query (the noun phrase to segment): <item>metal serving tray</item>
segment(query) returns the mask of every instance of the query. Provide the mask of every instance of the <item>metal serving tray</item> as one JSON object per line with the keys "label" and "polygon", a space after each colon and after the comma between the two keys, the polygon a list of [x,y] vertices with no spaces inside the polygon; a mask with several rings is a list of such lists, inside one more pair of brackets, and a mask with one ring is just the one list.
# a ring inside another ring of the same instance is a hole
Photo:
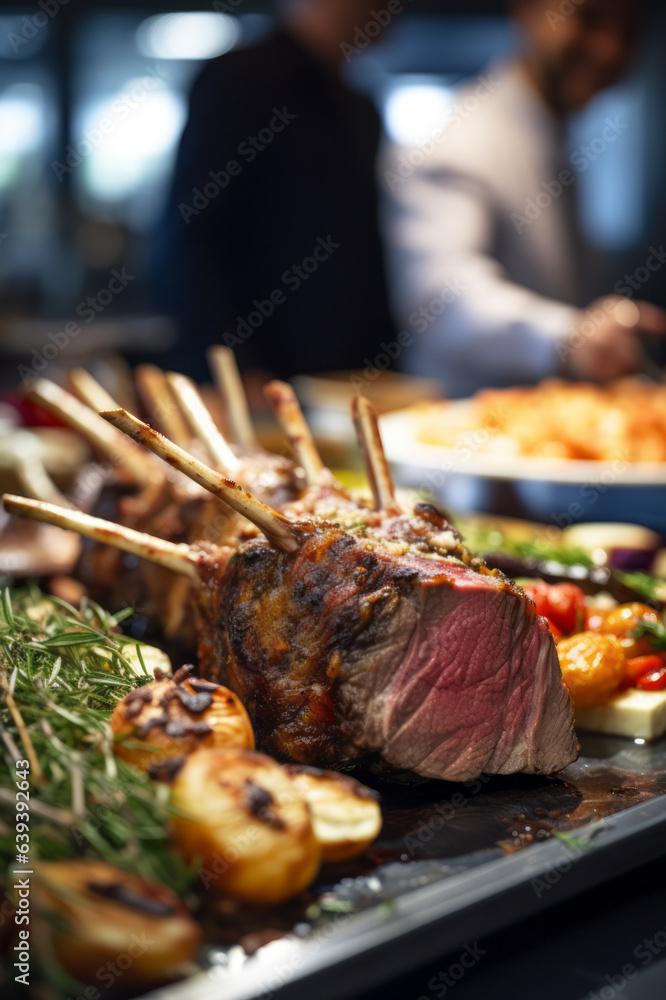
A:
{"label": "metal serving tray", "polygon": [[[434,782],[399,786],[361,775],[383,792],[385,823],[379,839],[359,862],[326,870],[308,899],[265,913],[216,914],[205,926],[210,943],[203,954],[207,971],[149,994],[150,1000],[248,1000],[272,997],[326,1000],[370,988],[474,941],[655,858],[666,851],[666,738],[644,745],[628,739],[582,735],[581,758],[555,778],[490,778],[462,785]],[[292,932],[259,948],[250,956],[234,939],[257,944],[286,930]]]}

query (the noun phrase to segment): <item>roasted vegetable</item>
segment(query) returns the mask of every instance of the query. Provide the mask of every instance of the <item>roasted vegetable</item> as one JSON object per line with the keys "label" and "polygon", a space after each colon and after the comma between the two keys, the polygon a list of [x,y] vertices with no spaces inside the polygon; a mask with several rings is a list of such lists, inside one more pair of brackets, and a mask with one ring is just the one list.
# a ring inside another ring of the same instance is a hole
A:
{"label": "roasted vegetable", "polygon": [[322,848],[322,860],[326,863],[345,861],[363,852],[378,835],[382,825],[382,818],[378,794],[347,775],[299,765],[289,765],[285,768],[291,776],[300,796],[304,798],[310,809],[315,835]]}
{"label": "roasted vegetable", "polygon": [[551,585],[542,581],[535,581],[524,585],[523,589],[528,597],[535,602],[538,614],[546,618],[552,631],[557,635],[568,635],[583,627],[585,606],[584,602],[585,596],[582,590],[574,584],[564,583]]}
{"label": "roasted vegetable", "polygon": [[640,637],[635,634],[643,625],[658,626],[660,622],[657,612],[647,605],[639,602],[633,602],[620,605],[589,619],[589,625],[594,631],[617,636],[621,641],[626,657],[635,657],[650,654],[653,650],[648,637]]}
{"label": "roasted vegetable", "polygon": [[36,903],[42,924],[34,938],[48,958],[52,955],[70,975],[83,982],[102,983],[108,988],[117,984],[123,988],[154,985],[178,977],[184,963],[194,961],[201,938],[201,931],[178,896],[164,886],[143,879],[105,862],[91,859],[39,863],[35,873]]}
{"label": "roasted vegetable", "polygon": [[638,626],[641,622],[645,621],[655,624],[659,622],[658,613],[651,607],[638,601],[619,605],[605,613],[599,631],[620,636],[630,635]]}
{"label": "roasted vegetable", "polygon": [[141,769],[155,772],[169,758],[187,755],[198,749],[220,747],[254,749],[254,736],[248,715],[237,696],[226,688],[208,681],[187,677],[188,668],[183,668],[171,678],[164,678],[132,691],[117,704],[111,719],[111,724],[116,740],[114,747],[115,753]]}
{"label": "roasted vegetable", "polygon": [[200,874],[205,887],[254,903],[278,903],[302,891],[311,883],[320,865],[322,851],[314,833],[308,807],[286,770],[269,757],[249,750],[198,750],[188,757],[172,784],[172,803],[176,811],[171,824],[176,845],[186,860],[202,859]]}
{"label": "roasted vegetable", "polygon": [[584,632],[560,640],[557,647],[563,677],[576,707],[587,707],[605,702],[617,691],[625,677],[625,654],[620,640],[615,635],[606,635],[596,632]]}

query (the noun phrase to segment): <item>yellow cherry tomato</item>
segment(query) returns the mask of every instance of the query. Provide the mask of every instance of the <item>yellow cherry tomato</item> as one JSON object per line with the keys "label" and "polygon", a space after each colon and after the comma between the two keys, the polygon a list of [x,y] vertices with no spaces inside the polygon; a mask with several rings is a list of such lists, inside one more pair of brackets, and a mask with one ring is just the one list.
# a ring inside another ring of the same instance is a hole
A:
{"label": "yellow cherry tomato", "polygon": [[620,637],[628,637],[637,628],[641,621],[645,621],[655,624],[659,622],[658,614],[654,609],[645,604],[638,602],[632,602],[615,607],[606,612],[597,630],[603,633],[616,635]]}
{"label": "yellow cherry tomato", "polygon": [[608,635],[597,632],[584,632],[558,641],[557,649],[563,677],[576,707],[587,707],[605,702],[615,693],[625,677],[626,664],[625,653],[621,641],[614,635]]}

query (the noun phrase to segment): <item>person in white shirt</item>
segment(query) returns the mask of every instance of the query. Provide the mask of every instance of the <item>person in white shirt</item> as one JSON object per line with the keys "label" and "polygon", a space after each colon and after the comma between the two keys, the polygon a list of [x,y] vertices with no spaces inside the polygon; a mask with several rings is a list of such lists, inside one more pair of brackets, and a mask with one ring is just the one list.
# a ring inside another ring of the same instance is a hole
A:
{"label": "person in white shirt", "polygon": [[[566,149],[566,116],[580,110],[597,92],[619,80],[629,66],[640,21],[640,0],[573,0],[562,15],[552,0],[512,0],[511,12],[525,40],[521,57],[492,67],[460,92],[444,126],[416,149],[393,148],[385,160],[384,179],[392,201],[388,213],[393,294],[397,313],[413,336],[402,365],[413,373],[439,377],[451,396],[466,396],[481,387],[535,382],[550,375],[605,380],[641,370],[644,363],[641,334],[666,335],[666,314],[654,306],[615,294],[592,302],[594,254],[586,247],[577,221],[576,178],[588,152]],[[626,126],[621,119],[609,117],[593,146],[615,142]]]}

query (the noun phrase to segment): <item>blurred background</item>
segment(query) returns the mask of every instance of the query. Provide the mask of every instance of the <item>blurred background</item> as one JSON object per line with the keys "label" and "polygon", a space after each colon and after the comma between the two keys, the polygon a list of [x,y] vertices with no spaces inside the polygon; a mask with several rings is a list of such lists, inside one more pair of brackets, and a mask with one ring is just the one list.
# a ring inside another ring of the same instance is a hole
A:
{"label": "blurred background", "polygon": [[[0,15],[0,343],[5,391],[16,379],[17,365],[87,297],[107,286],[111,269],[125,269],[132,279],[68,351],[68,361],[90,365],[113,349],[129,357],[166,348],[174,332],[167,319],[154,317],[146,274],[150,235],[160,215],[186,114],[188,89],[203,61],[263,35],[273,23],[270,4],[247,0],[219,0],[209,7],[165,4],[127,6],[123,4],[47,1],[3,6]],[[666,9],[651,5],[635,71],[618,86],[599,95],[580,116],[581,134],[598,135],[609,112],[632,120],[630,141],[618,142],[579,176],[582,217],[588,239],[613,257],[613,275],[631,272],[644,263],[646,246],[661,244],[666,222],[666,195],[662,175],[666,90]],[[389,140],[410,145],[429,133],[452,100],[451,88],[466,77],[479,73],[493,56],[510,52],[515,40],[501,2],[413,1],[382,40],[352,60],[348,70],[355,84],[374,98]],[[666,269],[650,277],[650,301],[666,305]],[[103,134],[98,127],[103,119],[111,123]]]}

